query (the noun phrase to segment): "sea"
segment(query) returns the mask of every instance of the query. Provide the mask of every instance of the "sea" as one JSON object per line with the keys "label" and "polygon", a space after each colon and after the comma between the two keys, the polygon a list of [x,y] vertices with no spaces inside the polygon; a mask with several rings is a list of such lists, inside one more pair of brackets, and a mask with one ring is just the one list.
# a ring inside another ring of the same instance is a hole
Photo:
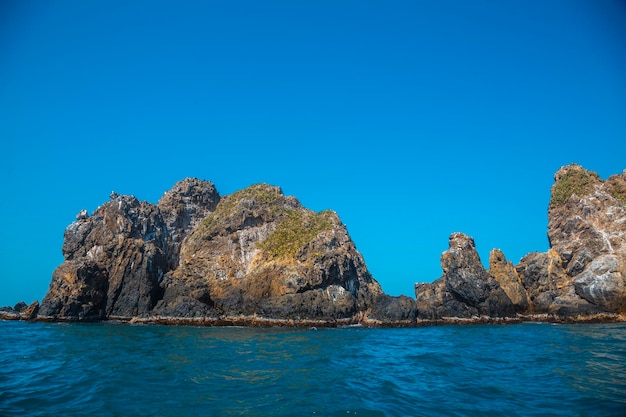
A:
{"label": "sea", "polygon": [[413,328],[263,328],[166,326],[105,323],[52,323],[0,321],[0,416],[404,416],[626,416],[626,324],[558,324],[458,325]]}

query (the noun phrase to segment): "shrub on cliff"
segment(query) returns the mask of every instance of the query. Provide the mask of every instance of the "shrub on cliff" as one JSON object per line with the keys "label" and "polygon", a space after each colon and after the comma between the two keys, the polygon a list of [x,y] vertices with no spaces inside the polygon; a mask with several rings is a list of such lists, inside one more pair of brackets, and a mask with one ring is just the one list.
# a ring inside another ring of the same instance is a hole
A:
{"label": "shrub on cliff", "polygon": [[587,171],[581,167],[574,165],[574,169],[570,169],[560,178],[555,183],[550,204],[554,206],[562,205],[574,194],[580,197],[585,197],[593,192],[593,184],[596,184],[602,181],[596,172]]}

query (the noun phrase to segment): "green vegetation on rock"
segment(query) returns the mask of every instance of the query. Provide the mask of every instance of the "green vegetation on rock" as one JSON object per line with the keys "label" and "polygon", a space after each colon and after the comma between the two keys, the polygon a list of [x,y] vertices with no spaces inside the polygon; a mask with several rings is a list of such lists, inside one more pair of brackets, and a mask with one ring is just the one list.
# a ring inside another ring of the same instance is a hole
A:
{"label": "green vegetation on rock", "polygon": [[217,225],[222,220],[229,217],[235,212],[243,200],[250,200],[252,206],[271,206],[283,197],[280,188],[261,183],[262,184],[256,184],[234,193],[222,199],[217,206],[215,211],[205,218],[198,227],[197,231],[202,235]]}
{"label": "green vegetation on rock", "polygon": [[626,205],[626,182],[623,177],[618,176],[610,177],[606,184],[608,189],[612,196],[618,200],[622,205]]}
{"label": "green vegetation on rock", "polygon": [[274,257],[289,257],[294,258],[301,247],[312,240],[320,233],[331,228],[333,223],[332,218],[332,212],[327,210],[319,213],[291,209],[286,211],[284,218],[278,225],[275,231],[264,241],[259,243],[259,247],[268,252]]}
{"label": "green vegetation on rock", "polygon": [[580,197],[584,197],[592,193],[593,189],[592,185],[602,181],[598,175],[594,172],[579,168],[575,168],[568,171],[555,183],[552,194],[550,204],[554,206],[558,206],[563,204],[574,194]]}

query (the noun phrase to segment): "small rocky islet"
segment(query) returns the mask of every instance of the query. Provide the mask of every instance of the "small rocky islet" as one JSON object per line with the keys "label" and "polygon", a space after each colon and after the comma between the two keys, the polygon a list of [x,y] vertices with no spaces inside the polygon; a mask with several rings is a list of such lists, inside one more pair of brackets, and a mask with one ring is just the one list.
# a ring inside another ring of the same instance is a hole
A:
{"label": "small rocky islet", "polygon": [[449,237],[449,248],[441,255],[442,277],[431,283],[415,283],[415,298],[387,295],[369,272],[365,262],[335,211],[312,212],[274,186],[258,184],[222,197],[211,182],[190,178],[179,181],[155,204],[117,193],[90,215],[83,209],[65,231],[63,249],[64,262],[54,270],[50,287],[43,301],[0,308],[0,318],[47,321],[99,321],[108,320],[168,324],[272,326],[334,326],[359,324],[369,326],[411,326],[452,323],[502,323],[534,320],[563,322],[626,321],[626,170],[603,181],[597,174],[574,164],[560,168],[554,177],[548,213],[549,251],[529,253],[514,266],[498,248],[491,251],[488,270],[484,268],[471,237],[457,232]]}

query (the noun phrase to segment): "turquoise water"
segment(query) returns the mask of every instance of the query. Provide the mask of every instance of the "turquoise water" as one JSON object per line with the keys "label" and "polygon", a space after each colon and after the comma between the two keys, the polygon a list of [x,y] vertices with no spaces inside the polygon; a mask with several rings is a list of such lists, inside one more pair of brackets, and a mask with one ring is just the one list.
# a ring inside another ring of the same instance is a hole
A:
{"label": "turquoise water", "polygon": [[0,416],[448,416],[626,416],[626,324],[551,325],[543,324],[451,326],[404,329],[272,329],[216,328],[107,324],[59,324],[0,321]]}

